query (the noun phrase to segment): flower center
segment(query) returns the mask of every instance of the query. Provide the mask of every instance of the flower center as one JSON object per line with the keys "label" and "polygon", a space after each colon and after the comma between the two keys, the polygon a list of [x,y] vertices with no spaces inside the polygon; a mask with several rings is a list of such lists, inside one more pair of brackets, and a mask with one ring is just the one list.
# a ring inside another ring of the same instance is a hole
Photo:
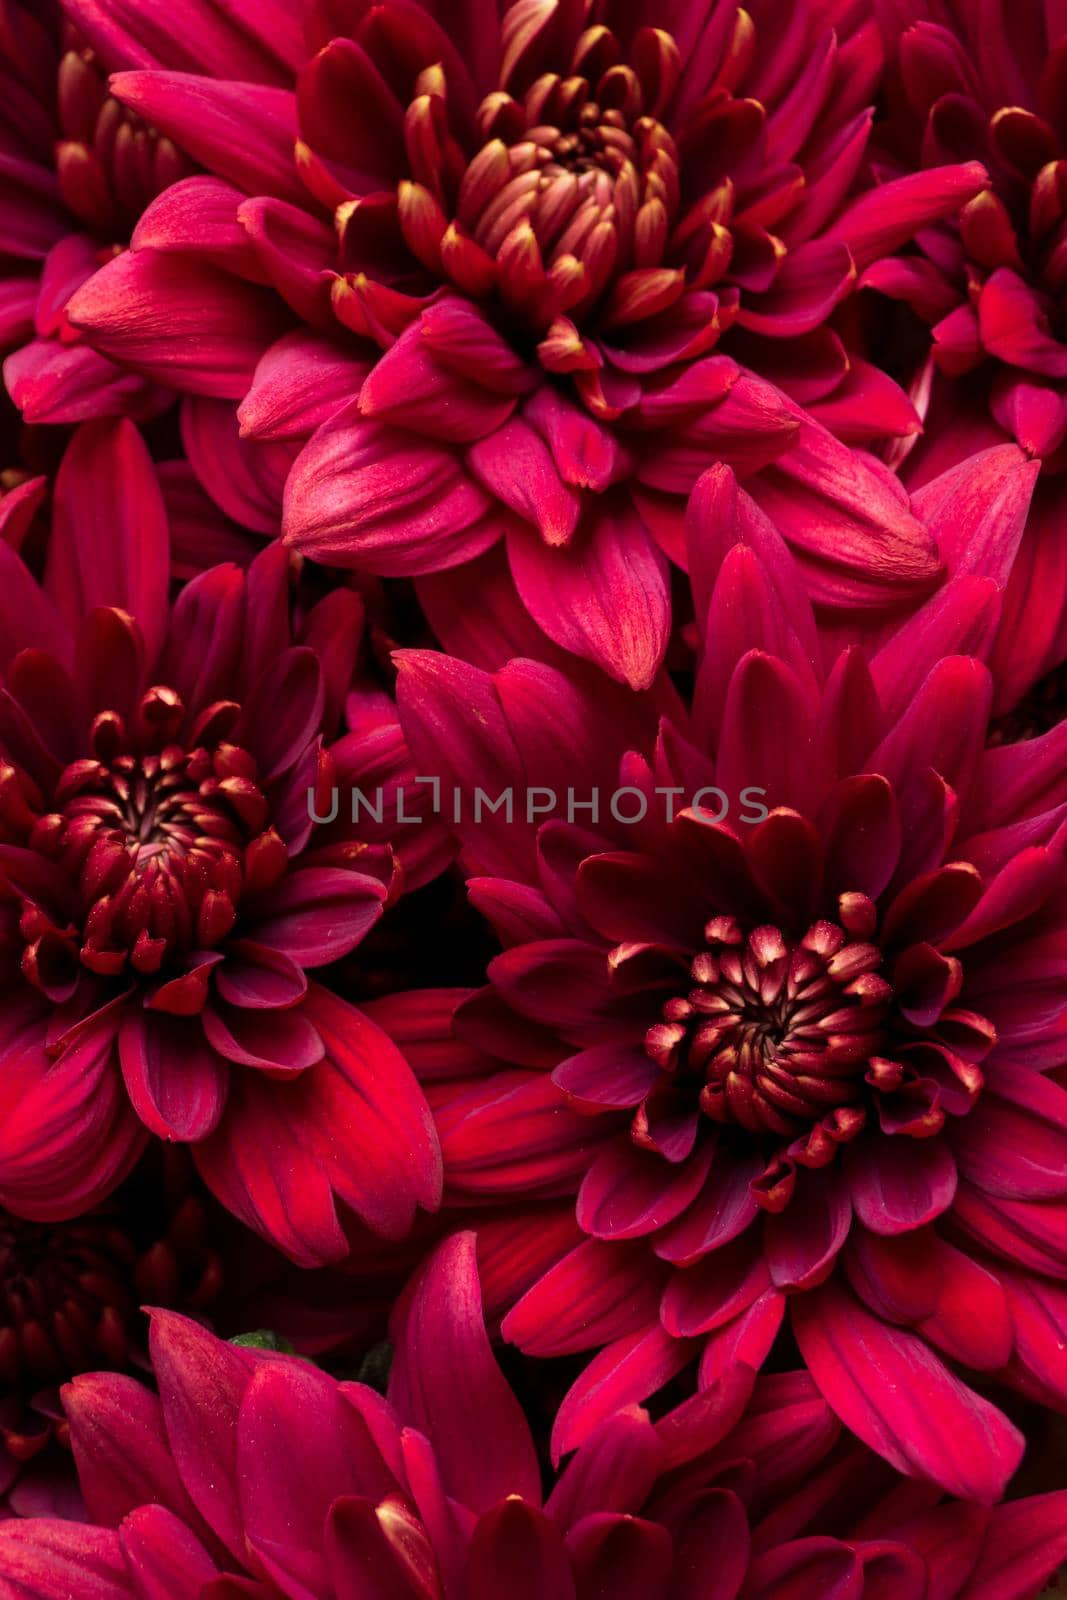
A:
{"label": "flower center", "polygon": [[60,133],[56,148],[56,168],[63,204],[99,238],[112,242],[126,242],[145,208],[167,187],[196,170],[173,144],[108,93],[107,76],[78,32],[67,25],[64,42],[68,45],[59,63],[57,95]]}
{"label": "flower center", "polygon": [[57,1380],[102,1360],[120,1366],[126,1358],[125,1324],[133,1305],[129,1276],[137,1253],[122,1228],[107,1217],[90,1217],[58,1225],[31,1223],[0,1210],[0,1382]]}
{"label": "flower center", "polygon": [[[665,260],[680,200],[679,151],[659,117],[679,78],[679,54],[672,37],[658,29],[640,29],[625,63],[616,37],[605,27],[589,27],[577,42],[567,73],[544,72],[522,93],[510,92],[509,34],[521,28],[524,8],[519,5],[505,18],[503,86],[484,98],[475,116],[481,147],[468,163],[447,127],[445,76],[438,66],[421,73],[407,115],[412,181],[399,186],[399,220],[409,248],[427,268],[450,279],[462,292],[484,298],[495,289],[510,311],[531,327],[541,331],[562,315],[579,322],[597,305],[619,273],[660,268]],[[680,271],[646,286],[646,293],[675,299],[685,286]]]}
{"label": "flower center", "polygon": [[882,958],[877,946],[850,937],[843,928],[827,920],[814,923],[799,941],[790,942],[776,926],[763,925],[744,936],[734,918],[716,917],[705,928],[707,948],[695,956],[689,968],[694,987],[665,1003],[661,1020],[646,1035],[646,1052],[665,1071],[698,1086],[699,1107],[714,1122],[735,1124],[754,1132],[791,1137],[804,1132],[830,1113],[848,1108],[849,1115],[835,1119],[843,1125],[863,1121],[864,1077],[882,1045],[892,987],[878,972]]}
{"label": "flower center", "polygon": [[[93,755],[68,764],[55,783],[51,810],[40,812],[28,805],[27,844],[51,868],[25,900],[20,925],[26,944],[21,964],[27,977],[52,995],[77,963],[102,976],[114,976],[128,965],[143,975],[157,972],[169,956],[216,946],[232,929],[242,892],[272,866],[284,865],[285,845],[267,826],[269,809],[251,754],[226,738],[238,721],[241,709],[232,702],[217,703],[198,718],[185,742],[175,740],[186,719],[183,704],[174,690],[159,685],[148,690],[130,720],[112,710],[96,716],[89,736]],[[8,769],[8,789],[18,776]]]}

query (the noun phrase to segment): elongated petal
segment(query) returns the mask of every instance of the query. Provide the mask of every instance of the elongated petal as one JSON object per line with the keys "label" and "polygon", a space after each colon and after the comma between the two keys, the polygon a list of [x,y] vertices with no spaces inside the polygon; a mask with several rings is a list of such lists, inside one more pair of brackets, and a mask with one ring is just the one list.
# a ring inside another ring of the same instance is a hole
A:
{"label": "elongated petal", "polygon": [[135,1600],[136,1592],[127,1573],[117,1534],[113,1531],[42,1517],[25,1520],[6,1520],[0,1528],[0,1592],[6,1600],[67,1600],[74,1594],[81,1600]]}
{"label": "elongated petal", "polygon": [[85,425],[66,452],[57,478],[55,522],[50,546],[46,587],[73,631],[95,606],[117,606],[133,615],[143,636],[149,660],[154,661],[161,647],[166,620],[170,558],[167,518],[155,470],[140,435],[128,420]]}
{"label": "elongated petal", "polygon": [[[435,1252],[397,1316],[394,1329],[396,1352],[390,1376],[389,1399],[404,1420],[434,1440],[447,1492],[479,1513],[512,1494],[537,1505],[540,1499],[540,1479],[532,1438],[519,1406],[492,1355],[485,1329],[474,1249],[474,1234],[457,1234]],[[472,1436],[468,1426],[472,1417],[481,1419],[478,1435]]]}
{"label": "elongated petal", "polygon": [[521,528],[508,535],[508,554],[515,583],[534,618],[555,643],[600,665],[610,675],[639,690],[649,687],[663,657],[669,632],[670,610],[665,561],[632,510],[621,506],[614,512],[602,511],[580,528],[571,545],[553,548]]}
{"label": "elongated petal", "polygon": [[285,318],[274,295],[193,260],[145,250],[125,252],[102,268],[74,296],[67,311],[72,322],[84,331],[94,348],[170,387],[230,399],[241,399],[250,384],[259,357],[284,329]]}
{"label": "elongated petal", "polygon": [[272,195],[299,202],[307,199],[293,161],[293,146],[297,135],[295,99],[288,91],[185,74],[154,71],[115,74],[111,81],[112,91],[120,101],[170,137],[204,167],[248,193]]}
{"label": "elongated petal", "polygon": [[793,1327],[806,1363],[824,1395],[845,1424],[901,1472],[929,1477],[949,1492],[988,1505],[998,1498],[1020,1458],[1023,1438],[999,1411],[956,1379],[915,1335],[881,1323],[834,1283],[795,1298],[792,1304]]}

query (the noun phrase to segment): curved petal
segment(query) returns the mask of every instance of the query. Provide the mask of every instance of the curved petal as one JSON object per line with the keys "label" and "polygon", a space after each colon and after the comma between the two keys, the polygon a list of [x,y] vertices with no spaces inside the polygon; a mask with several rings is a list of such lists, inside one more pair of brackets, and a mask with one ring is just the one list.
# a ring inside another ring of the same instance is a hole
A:
{"label": "curved petal", "polygon": [[[540,1475],[532,1438],[522,1410],[493,1358],[485,1328],[472,1233],[458,1234],[438,1248],[394,1317],[395,1354],[389,1382],[389,1399],[403,1420],[433,1440],[447,1492],[475,1512],[483,1512],[507,1496],[521,1496],[535,1506],[540,1500]],[[471,1418],[478,1418],[477,1434],[470,1433]]]}
{"label": "curved petal", "polygon": [[1024,1439],[996,1408],[963,1385],[914,1334],[882,1324],[834,1281],[792,1300],[792,1325],[804,1360],[828,1402],[847,1426],[902,1473],[930,1478],[948,1492],[987,1505],[998,1499],[1021,1457]]}

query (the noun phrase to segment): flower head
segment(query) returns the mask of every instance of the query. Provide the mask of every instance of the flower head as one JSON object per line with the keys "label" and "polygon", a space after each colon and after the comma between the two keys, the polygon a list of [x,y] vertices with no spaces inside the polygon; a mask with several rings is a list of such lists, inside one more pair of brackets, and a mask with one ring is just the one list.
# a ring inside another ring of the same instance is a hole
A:
{"label": "flower head", "polygon": [[[459,831],[475,900],[506,946],[489,967],[490,985],[456,1012],[460,1037],[508,1065],[461,1082],[438,1106],[448,1192],[454,1200],[577,1196],[575,1217],[586,1235],[532,1284],[518,1274],[503,1334],[534,1355],[602,1349],[559,1410],[555,1449],[575,1445],[619,1398],[641,1399],[701,1355],[701,1381],[768,1354],[785,1315],[816,1382],[846,1423],[897,1466],[979,1499],[999,1495],[1023,1443],[1004,1417],[954,1376],[941,1357],[1063,1397],[1044,1350],[1016,1329],[1037,1307],[1062,1327],[1067,1093],[1055,1080],[1065,1058],[1057,957],[1064,936],[1063,727],[1027,744],[985,748],[992,695],[987,652],[1001,603],[995,585],[978,577],[957,578],[868,660],[851,648],[824,670],[815,628],[775,529],[721,469],[705,478],[690,505],[694,598],[703,642],[691,711],[624,724],[556,670],[516,661],[495,675],[417,652],[402,658],[400,710],[417,755],[445,780],[542,785],[584,810],[544,823],[466,814]],[[763,820],[744,817],[745,794],[761,798]],[[628,825],[607,803],[623,784]]]}
{"label": "flower head", "polygon": [[[153,468],[132,424],[102,423],[76,435],[57,479],[55,520],[43,587],[9,548],[0,546],[5,575],[0,800],[0,945],[5,1002],[0,1194],[9,1208],[40,1221],[79,1214],[111,1190],[152,1136],[193,1144],[199,1170],[224,1203],[298,1259],[318,1261],[345,1253],[335,1194],[382,1232],[402,1234],[418,1201],[433,1204],[437,1157],[425,1105],[402,1058],[364,1017],[305,976],[353,950],[400,887],[405,855],[412,883],[435,870],[432,830],[395,856],[385,815],[361,835],[344,820],[320,827],[335,779],[356,785],[366,770],[390,788],[407,769],[403,741],[383,696],[353,689],[362,620],[358,596],[340,590],[300,617],[289,600],[286,555],[275,545],[249,568],[211,567],[170,602],[167,518]],[[368,1098],[359,1086],[373,1070],[377,1087]],[[339,1124],[348,1130],[343,1148],[332,1144]],[[344,702],[355,729],[340,731]]]}
{"label": "flower head", "polygon": [[[196,76],[120,5],[74,7],[89,35],[109,59],[138,66],[112,79],[112,92],[207,169],[159,195],[138,223],[132,246],[78,292],[70,317],[96,349],[159,382],[240,405],[241,429],[253,440],[307,440],[286,486],[285,538],[307,555],[388,575],[456,572],[453,603],[461,605],[469,564],[503,538],[512,583],[537,626],[556,644],[642,689],[661,663],[671,623],[666,558],[680,556],[683,501],[703,469],[718,459],[801,486],[781,518],[822,604],[884,612],[921,598],[938,578],[937,552],[879,475],[798,408],[801,402],[850,440],[910,432],[917,422],[904,394],[869,365],[850,356],[827,320],[853,286],[855,253],[880,248],[955,210],[985,182],[979,165],[944,168],[917,192],[887,184],[862,208],[870,98],[881,62],[877,30],[846,5],[796,7],[783,36],[772,8],[631,6],[519,0],[488,19],[466,0],[446,16],[434,4],[385,4],[344,16],[310,5],[304,18],[310,51],[291,94],[256,80],[228,81],[209,50]],[[186,33],[195,38],[202,3],[188,0]]]}
{"label": "flower head", "polygon": [[137,1307],[143,1298],[201,1314],[220,1310],[225,1273],[216,1207],[196,1184],[177,1151],[169,1151],[163,1161],[148,1160],[110,1200],[86,1215],[61,1222],[33,1222],[0,1211],[0,1515],[64,1514],[79,1501],[66,1423],[59,1401],[58,1385],[76,1374],[104,1367],[120,1371],[145,1360],[147,1324]]}
{"label": "flower head", "polygon": [[85,345],[68,321],[65,306],[76,289],[127,243],[141,212],[158,193],[194,170],[172,143],[109,95],[106,75],[86,41],[56,7],[31,7],[18,0],[6,0],[0,12],[0,80],[6,103],[18,109],[0,132],[0,144],[8,177],[4,202],[4,313],[0,325],[0,348],[13,351],[5,361],[5,381],[28,421],[75,422],[100,414],[119,413],[142,417],[158,412],[168,399],[154,384],[118,366]]}
{"label": "flower head", "polygon": [[[232,1592],[333,1600],[355,1593],[412,1595],[420,1600],[494,1600],[520,1583],[531,1596],[567,1600],[602,1589],[629,1600],[649,1595],[698,1600],[713,1573],[717,1598],[842,1591],[861,1597],[884,1593],[919,1600],[935,1572],[943,1600],[964,1600],[979,1593],[1032,1594],[1063,1555],[1062,1494],[1026,1499],[995,1510],[892,1495],[892,1480],[860,1449],[840,1450],[834,1421],[801,1373],[763,1381],[744,1413],[752,1376],[740,1373],[713,1399],[653,1421],[633,1406],[616,1414],[577,1455],[544,1501],[526,1420],[493,1361],[481,1319],[473,1235],[448,1241],[416,1284],[401,1317],[388,1401],[358,1384],[337,1382],[307,1365],[222,1344],[179,1316],[156,1313],[151,1337],[159,1398],[136,1384],[105,1374],[78,1380],[66,1392],[72,1439],[94,1527],[44,1519],[0,1529],[0,1594],[58,1596],[58,1584],[92,1581],[98,1600],[128,1600],[147,1591],[174,1600]],[[850,1484],[859,1473],[876,1493],[860,1529]]]}
{"label": "flower head", "polygon": [[[1067,597],[1060,565],[1062,473],[1067,457],[1067,282],[1061,265],[1067,205],[1067,147],[1059,86],[1067,44],[1057,12],[1030,0],[1018,6],[990,5],[980,17],[967,7],[895,0],[880,11],[887,56],[885,109],[874,130],[875,159],[888,176],[911,172],[917,184],[944,161],[981,161],[989,179],[961,208],[865,266],[859,285],[878,292],[880,314],[892,301],[898,314],[873,317],[879,361],[907,385],[923,418],[924,434],[893,447],[904,480],[911,489],[980,451],[1012,439],[1043,470],[1010,578],[996,657],[1000,709],[1005,711],[1042,676],[1058,667],[1067,653]],[[952,571],[967,557],[963,547],[941,552]]]}

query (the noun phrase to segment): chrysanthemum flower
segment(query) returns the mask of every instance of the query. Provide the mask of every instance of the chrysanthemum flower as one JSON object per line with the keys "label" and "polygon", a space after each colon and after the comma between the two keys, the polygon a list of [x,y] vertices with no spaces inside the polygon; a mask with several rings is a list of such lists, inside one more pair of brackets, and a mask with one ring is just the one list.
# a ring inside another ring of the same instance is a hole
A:
{"label": "chrysanthemum flower", "polygon": [[[628,728],[551,667],[517,661],[496,674],[420,652],[402,656],[400,715],[421,765],[463,792],[459,828],[473,896],[507,947],[489,966],[490,986],[458,1010],[460,1035],[512,1066],[463,1083],[437,1111],[450,1198],[497,1205],[577,1193],[576,1218],[587,1236],[527,1290],[523,1249],[515,1246],[517,1301],[503,1334],[536,1356],[602,1349],[560,1408],[555,1448],[571,1448],[616,1404],[643,1398],[698,1359],[704,1384],[737,1359],[760,1364],[787,1314],[803,1359],[841,1419],[896,1466],[972,1498],[995,1498],[1018,1461],[1023,1441],[1005,1417],[955,1376],[953,1366],[997,1373],[1063,1407],[1067,1390],[1060,1354],[1067,1317],[1067,1093],[1055,1080],[1064,1063],[1066,723],[1039,740],[985,751],[992,682],[981,659],[995,633],[1000,595],[993,581],[969,575],[946,587],[870,660],[849,649],[824,673],[812,618],[777,532],[722,468],[703,480],[691,504],[694,599],[704,641],[692,709],[641,730],[639,704]],[[515,821],[471,804],[473,785],[515,791]],[[556,821],[522,822],[527,787],[554,794]],[[757,822],[745,795],[770,812]]]}
{"label": "chrysanthemum flower", "polygon": [[[309,439],[288,482],[286,538],[316,558],[395,576],[458,569],[453,603],[463,605],[466,565],[504,535],[513,582],[537,624],[556,643],[642,688],[652,679],[670,631],[667,555],[679,554],[683,500],[703,469],[719,458],[793,490],[783,521],[821,603],[884,610],[920,597],[937,578],[936,552],[880,475],[796,409],[802,403],[850,440],[906,432],[918,424],[900,390],[870,365],[850,358],[826,321],[854,283],[856,262],[884,253],[970,198],[985,180],[979,165],[953,166],[862,195],[870,100],[882,61],[876,27],[847,4],[794,6],[784,30],[774,5],[618,5],[615,0],[522,0],[488,11],[475,0],[304,8],[308,52],[293,93],[227,65],[226,21],[204,0],[186,0],[171,39],[117,0],[68,0],[71,12],[110,65],[146,67],[114,77],[112,94],[192,156],[207,174],[174,185],[146,210],[127,251],[78,291],[70,317],[96,349],[134,370],[213,401],[240,399],[243,429],[256,439]],[[292,330],[275,343],[282,309]]]}
{"label": "chrysanthemum flower", "polygon": [[65,306],[76,289],[128,242],[134,224],[151,198],[194,169],[190,160],[107,93],[106,74],[57,4],[30,5],[21,0],[3,0],[0,12],[0,155],[5,179],[0,211],[4,260],[0,275],[0,351],[13,350],[4,367],[5,381],[28,421],[75,422],[103,414],[149,415],[169,401],[158,386],[92,350],[68,323]]}
{"label": "chrysanthemum flower", "polygon": [[[607,1594],[622,1600],[767,1600],[789,1594],[932,1600],[1030,1600],[1066,1550],[1063,1493],[1021,1500],[990,1512],[894,1489],[862,1449],[838,1447],[836,1424],[802,1373],[763,1381],[746,1415],[741,1415],[751,1379],[739,1371],[715,1398],[653,1422],[637,1407],[621,1411],[600,1429],[543,1500],[534,1444],[521,1410],[493,1360],[482,1321],[472,1235],[445,1244],[422,1276],[401,1316],[388,1400],[357,1383],[339,1383],[304,1363],[226,1346],[174,1313],[153,1316],[152,1347],[158,1394],[106,1373],[78,1380],[65,1392],[72,1439],[94,1527],[44,1519],[0,1528],[0,1595],[5,1600],[197,1600],[241,1596],[278,1600],[497,1600],[508,1593],[548,1600]],[[857,1480],[867,1489],[866,1506],[857,1511]]]}
{"label": "chrysanthemum flower", "polygon": [[54,526],[42,585],[9,547],[0,545],[3,659],[0,698],[0,1034],[0,1204],[42,1222],[86,1212],[128,1172],[150,1136],[190,1143],[199,1172],[224,1204],[305,1265],[345,1254],[342,1203],[387,1236],[403,1234],[418,1204],[436,1205],[440,1162],[426,1104],[401,1054],[362,1014],[307,978],[307,971],[346,956],[377,921],[390,895],[440,865],[433,829],[399,829],[411,841],[392,852],[388,811],[357,833],[345,819],[320,827],[331,786],[392,789],[411,772],[393,710],[383,693],[361,687],[353,674],[362,631],[359,597],[339,590],[302,615],[290,605],[286,554],[275,544],[247,569],[217,565],[189,583],[170,604],[168,527],[152,463],[131,422],[88,424],[74,439],[56,481]]}
{"label": "chrysanthemum flower", "polygon": [[[995,659],[1001,705],[1006,709],[1039,677],[1067,657],[1067,567],[1063,555],[1063,471],[1067,461],[1067,134],[1063,108],[1067,18],[1036,0],[974,8],[922,0],[891,0],[879,9],[887,55],[887,103],[875,136],[880,169],[887,176],[969,159],[983,162],[990,181],[953,216],[920,231],[907,249],[871,264],[860,283],[903,305],[913,330],[910,338],[899,319],[879,352],[890,370],[910,386],[924,419],[926,435],[907,458],[901,472],[910,487],[989,446],[1011,438],[1043,467],[1027,530],[1006,598],[1002,635]],[[918,360],[918,370],[908,372],[901,351]]]}
{"label": "chrysanthemum flower", "polygon": [[138,1308],[144,1300],[198,1314],[217,1310],[225,1276],[217,1206],[193,1181],[187,1165],[172,1147],[163,1162],[148,1160],[110,1200],[87,1215],[56,1223],[30,1222],[0,1210],[0,1516],[83,1515],[57,1386],[77,1374],[98,1369],[126,1370],[132,1363],[146,1364],[147,1323]]}

